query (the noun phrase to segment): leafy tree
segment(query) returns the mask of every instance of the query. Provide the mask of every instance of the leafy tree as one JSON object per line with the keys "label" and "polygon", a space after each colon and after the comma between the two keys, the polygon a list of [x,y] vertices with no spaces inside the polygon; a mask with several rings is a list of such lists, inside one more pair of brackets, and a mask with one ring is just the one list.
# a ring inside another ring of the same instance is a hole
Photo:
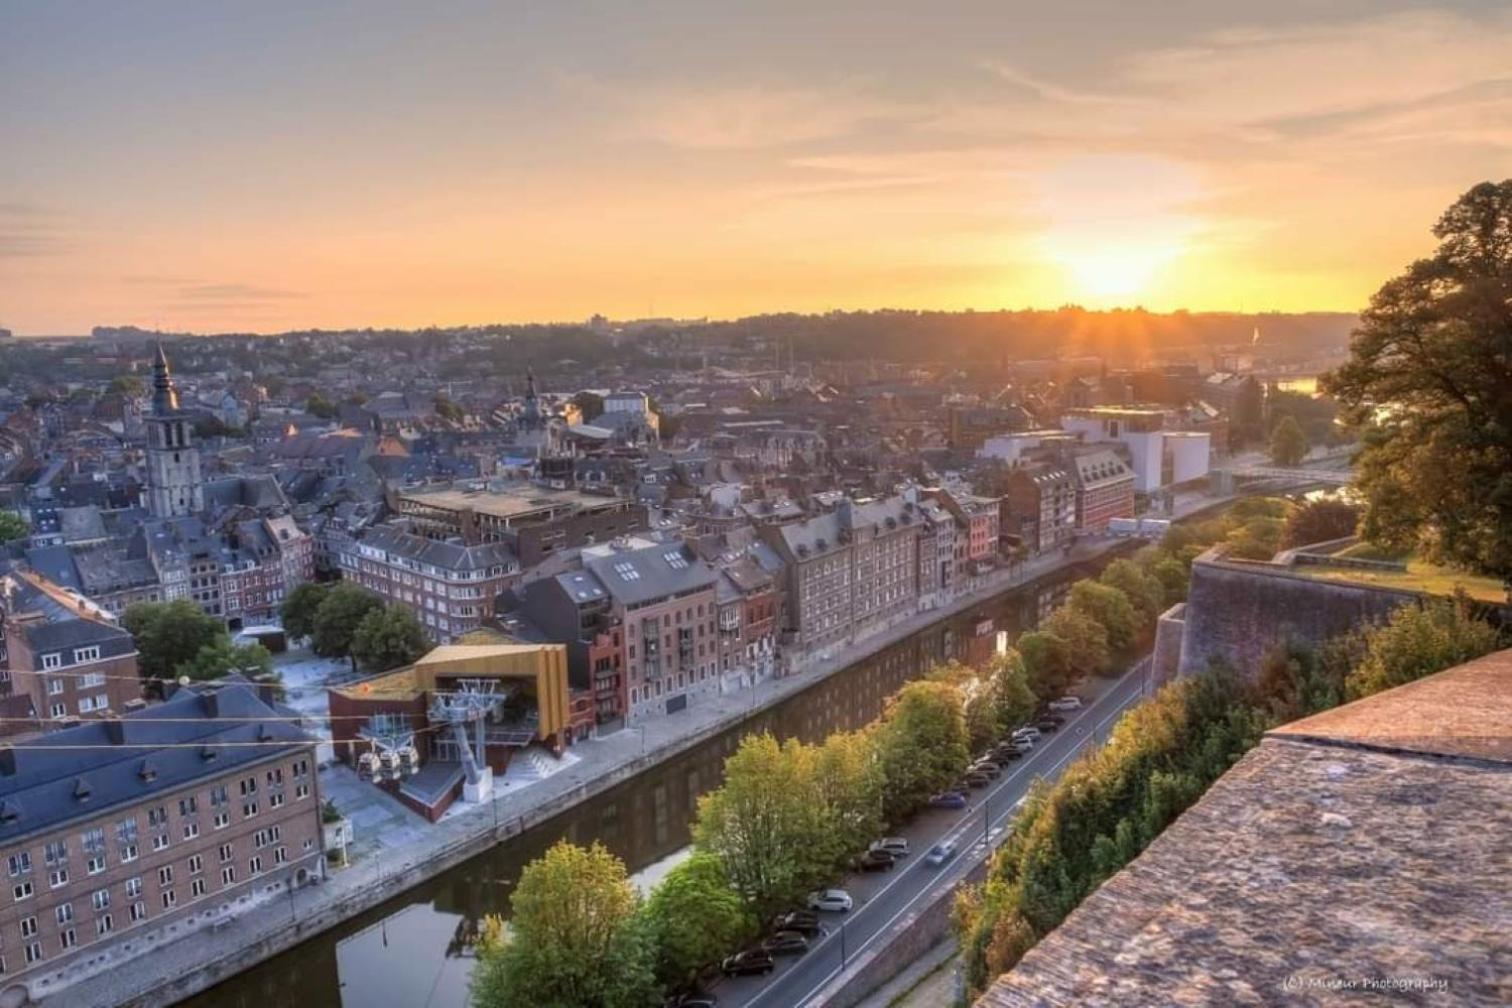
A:
{"label": "leafy tree", "polygon": [[1302,503],[1291,511],[1285,520],[1282,536],[1282,547],[1291,548],[1340,539],[1354,535],[1359,519],[1359,509],[1349,502],[1335,498],[1324,498]]}
{"label": "leafy tree", "polygon": [[885,781],[877,753],[873,730],[868,728],[859,731],[831,733],[819,746],[812,747],[809,768],[811,794],[823,810],[834,839],[836,862],[864,848],[882,829],[881,811]]}
{"label": "leafy tree", "polygon": [[165,679],[178,677],[180,666],[192,664],[206,646],[230,646],[229,637],[222,622],[206,614],[192,600],[181,599],[169,602],[143,602],[128,606],[122,617],[122,625],[136,639],[139,673],[146,679]]}
{"label": "leafy tree", "polygon": [[1035,695],[1041,698],[1053,697],[1062,695],[1075,677],[1070,645],[1062,638],[1052,633],[1041,630],[1026,632],[1017,640],[1016,649],[1022,657],[1030,686]]}
{"label": "leafy tree", "polygon": [[1014,649],[1009,649],[1002,654],[994,656],[985,670],[987,693],[990,698],[996,737],[1002,737],[1027,721],[1034,712],[1037,698],[1031,687],[1026,662],[1020,652]]}
{"label": "leafy tree", "polygon": [[726,760],[724,785],[700,798],[694,832],[695,848],[718,858],[732,886],[763,912],[793,904],[803,893],[829,876],[834,866],[833,838],[825,811],[810,795],[809,764],[800,742],[793,740],[782,746],[769,733],[745,736],[736,751]]}
{"label": "leafy tree", "polygon": [[1305,433],[1294,417],[1287,415],[1277,424],[1271,435],[1269,450],[1271,460],[1278,466],[1293,467],[1299,465],[1306,455],[1310,445]]}
{"label": "leafy tree", "polygon": [[113,378],[107,388],[107,392],[130,398],[136,398],[142,396],[145,392],[145,387],[140,377],[134,374],[122,374]]}
{"label": "leafy tree", "polygon": [[7,542],[24,537],[30,534],[30,524],[19,513],[14,511],[5,510],[0,512],[0,542]]}
{"label": "leafy tree", "polygon": [[1121,592],[1134,608],[1137,623],[1147,628],[1152,626],[1167,606],[1165,588],[1159,579],[1133,560],[1122,557],[1109,564],[1098,578],[1102,584]]}
{"label": "leafy tree", "polygon": [[1280,549],[1285,526],[1284,519],[1256,517],[1232,530],[1225,539],[1225,551],[1227,556],[1239,559],[1268,560]]}
{"label": "leafy tree", "polygon": [[888,821],[897,822],[923,804],[927,797],[954,782],[966,768],[970,755],[960,693],[955,687],[942,682],[925,680],[908,683],[889,700],[875,731],[878,758],[886,784],[882,807]]}
{"label": "leafy tree", "polygon": [[1115,653],[1128,653],[1133,646],[1140,631],[1139,619],[1129,597],[1117,588],[1084,578],[1076,583],[1069,594],[1067,604],[1071,609],[1083,614],[1101,626],[1106,636],[1108,648]]}
{"label": "leafy tree", "polygon": [[460,422],[465,419],[466,413],[462,407],[443,394],[438,394],[434,401],[434,408],[437,415],[454,422]]}
{"label": "leafy tree", "polygon": [[382,608],[371,608],[363,617],[353,632],[351,642],[351,655],[357,663],[370,672],[381,672],[414,662],[431,648],[431,643],[420,623],[409,609],[400,605],[389,605]]}
{"label": "leafy tree", "polygon": [[1272,431],[1288,416],[1297,422],[1310,444],[1327,444],[1337,440],[1339,430],[1336,420],[1339,406],[1332,400],[1323,396],[1314,396],[1280,389],[1271,391],[1267,404]]}
{"label": "leafy tree", "polygon": [[352,652],[352,644],[357,628],[367,613],[383,608],[383,601],[378,595],[352,582],[340,582],[331,587],[315,612],[311,625],[314,653],[326,657],[350,657],[355,671],[356,659]]}
{"label": "leafy tree", "polygon": [[285,598],[280,607],[280,614],[283,627],[289,637],[295,639],[310,637],[314,631],[314,620],[316,612],[329,593],[331,585],[314,582],[303,582],[295,587]]}
{"label": "leafy tree", "polygon": [[643,911],[656,956],[656,976],[663,985],[673,988],[693,983],[702,969],[756,935],[760,924],[747,901],[731,887],[719,860],[709,853],[697,852],[671,870],[650,894]]}
{"label": "leafy tree", "polygon": [[1264,390],[1259,382],[1252,376],[1248,376],[1240,382],[1235,399],[1230,430],[1231,440],[1236,447],[1256,441],[1262,436],[1263,427]]}
{"label": "leafy tree", "polygon": [[1081,610],[1068,605],[1061,605],[1041,625],[1042,630],[1065,641],[1073,677],[1104,674],[1112,668],[1112,655],[1107,632],[1101,624]]}
{"label": "leafy tree", "polygon": [[1512,181],[1477,184],[1453,204],[1433,228],[1440,245],[1430,257],[1416,261],[1377,291],[1352,338],[1350,360],[1322,380],[1322,388],[1344,405],[1346,419],[1364,429],[1363,446],[1357,458],[1355,486],[1365,499],[1364,536],[1383,545],[1420,548],[1433,558],[1512,581],[1512,343]]}
{"label": "leafy tree", "polygon": [[324,419],[334,418],[337,414],[337,406],[321,393],[315,392],[308,397],[305,406],[305,410],[312,415]]}
{"label": "leafy tree", "polygon": [[1257,686],[1274,722],[1284,723],[1339,705],[1343,695],[1343,679],[1330,674],[1330,670],[1313,648],[1293,643],[1269,653],[1261,665]]}
{"label": "leafy tree", "polygon": [[228,635],[223,634],[215,640],[201,647],[193,658],[178,665],[175,670],[175,675],[188,676],[191,680],[204,681],[218,679],[232,673],[240,673],[251,679],[258,679],[273,674],[271,654],[260,644],[234,645]]}
{"label": "leafy tree", "polygon": [[475,1008],[512,1008],[521,1004],[558,1008],[643,1008],[657,997],[650,942],[638,914],[639,899],[626,874],[623,862],[598,843],[587,849],[562,841],[525,867],[511,900],[512,917],[507,926],[493,917],[486,922],[478,948],[478,962],[471,981],[471,999]]}
{"label": "leafy tree", "polygon": [[1486,654],[1500,646],[1502,636],[1495,628],[1474,617],[1469,599],[1462,595],[1453,600],[1434,600],[1422,605],[1410,603],[1395,610],[1385,625],[1364,631],[1362,660],[1345,681],[1350,699],[1359,698],[1412,681]]}

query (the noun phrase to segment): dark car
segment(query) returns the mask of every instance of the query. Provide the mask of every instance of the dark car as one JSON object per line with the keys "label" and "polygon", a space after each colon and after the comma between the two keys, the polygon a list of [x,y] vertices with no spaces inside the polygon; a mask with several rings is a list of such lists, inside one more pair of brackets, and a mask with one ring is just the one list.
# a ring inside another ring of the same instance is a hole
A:
{"label": "dark car", "polygon": [[1064,716],[1051,711],[1047,711],[1037,716],[1037,721],[1050,721],[1060,725],[1064,725],[1066,720]]}
{"label": "dark car", "polygon": [[967,800],[965,795],[958,791],[947,791],[930,797],[928,803],[932,808],[959,809],[967,807]]}
{"label": "dark car", "polygon": [[766,974],[771,973],[775,967],[772,955],[763,949],[752,949],[733,954],[725,958],[721,964],[721,971],[728,976]]}
{"label": "dark car", "polygon": [[693,992],[673,995],[665,999],[663,1003],[663,1008],[717,1008],[718,1004],[717,998],[712,994],[701,992]]}
{"label": "dark car", "polygon": [[772,919],[772,931],[793,931],[806,935],[816,935],[822,933],[823,929],[816,914],[811,911],[794,911],[780,914]]}
{"label": "dark car", "polygon": [[995,780],[1001,773],[1001,768],[997,763],[990,761],[982,761],[975,764],[970,768],[972,773],[983,773]]}
{"label": "dark car", "polygon": [[1046,734],[1058,731],[1060,726],[1057,722],[1046,719],[1036,722],[1035,727]]}
{"label": "dark car", "polygon": [[1000,761],[1010,762],[1018,760],[1023,758],[1023,753],[1016,748],[1012,747],[1006,747],[995,753],[995,758]]}
{"label": "dark car", "polygon": [[891,870],[894,865],[894,856],[883,850],[868,850],[857,856],[853,861],[854,867],[861,871],[874,871]]}
{"label": "dark car", "polygon": [[784,930],[775,933],[761,943],[761,948],[772,955],[800,955],[808,951],[808,942],[805,936],[795,931]]}
{"label": "dark car", "polygon": [[992,778],[988,774],[977,771],[973,771],[966,774],[963,780],[969,787],[976,788],[984,787],[991,783]]}

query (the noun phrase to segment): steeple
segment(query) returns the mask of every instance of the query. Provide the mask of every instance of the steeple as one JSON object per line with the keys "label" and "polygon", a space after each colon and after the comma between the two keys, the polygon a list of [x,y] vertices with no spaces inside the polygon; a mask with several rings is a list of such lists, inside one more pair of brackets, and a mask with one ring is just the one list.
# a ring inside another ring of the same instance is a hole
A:
{"label": "steeple", "polygon": [[161,342],[157,342],[153,368],[152,415],[162,416],[176,411],[180,408],[177,391],[171,375],[170,366]]}
{"label": "steeple", "polygon": [[523,414],[526,422],[533,424],[539,421],[540,414],[533,367],[527,367],[527,382]]}

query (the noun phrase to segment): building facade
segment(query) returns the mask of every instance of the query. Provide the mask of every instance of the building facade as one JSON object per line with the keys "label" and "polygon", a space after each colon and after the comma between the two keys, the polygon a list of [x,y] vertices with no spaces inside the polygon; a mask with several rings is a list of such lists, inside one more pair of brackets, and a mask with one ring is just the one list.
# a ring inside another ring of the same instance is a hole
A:
{"label": "building facade", "polygon": [[146,461],[148,510],[155,518],[195,515],[205,507],[199,452],[194,443],[192,415],[180,409],[178,394],[165,353],[159,344],[154,358],[151,410],[144,418],[147,436]]}
{"label": "building facade", "polygon": [[375,526],[353,544],[353,549],[342,556],[342,576],[371,590],[389,602],[408,607],[438,640],[450,640],[479,627],[492,612],[494,598],[519,577],[520,565],[509,546],[498,542],[468,546],[429,539],[396,526]]}

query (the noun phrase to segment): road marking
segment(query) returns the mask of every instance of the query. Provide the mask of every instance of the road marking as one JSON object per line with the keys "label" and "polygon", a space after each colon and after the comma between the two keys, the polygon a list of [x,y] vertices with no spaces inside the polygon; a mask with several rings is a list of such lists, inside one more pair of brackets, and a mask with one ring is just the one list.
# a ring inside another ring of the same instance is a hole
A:
{"label": "road marking", "polygon": [[[1137,673],[1140,667],[1137,663],[1115,682],[1112,689],[1078,712],[1061,731],[1071,728],[1106,702],[1124,692],[1130,694],[1114,704],[1114,710],[1100,721],[1084,739],[1073,744],[1070,750],[1051,766],[1049,772],[1053,773],[1068,760],[1084,751],[1088,742],[1112,719],[1124,713],[1129,705],[1139,700],[1143,692]],[[879,936],[885,934],[898,919],[909,911],[918,900],[936,888],[935,884],[925,884],[903,907],[860,943],[848,957],[852,959],[863,952]],[[922,860],[911,864],[899,873],[868,901],[869,906],[884,896],[912,870],[924,866]],[[987,804],[1020,773],[1030,768],[1031,757],[997,784],[984,798],[983,805]],[[793,1004],[803,1006],[846,967],[842,964],[831,971],[814,988]],[[945,879],[971,859],[963,856],[934,875],[937,883]],[[1025,799],[1022,797],[998,814],[998,821],[1003,822],[1023,804]],[[768,986],[745,1003],[747,1008],[761,1003],[774,988]],[[941,839],[959,843],[967,832],[965,825]],[[831,937],[827,936],[811,951],[818,951],[830,943]],[[969,810],[968,819],[981,810],[982,806],[975,806]],[[1131,691],[1124,689],[1131,682],[1141,687]],[[804,961],[800,960],[794,966],[795,970],[802,967]],[[791,975],[791,970],[783,975]]]}

